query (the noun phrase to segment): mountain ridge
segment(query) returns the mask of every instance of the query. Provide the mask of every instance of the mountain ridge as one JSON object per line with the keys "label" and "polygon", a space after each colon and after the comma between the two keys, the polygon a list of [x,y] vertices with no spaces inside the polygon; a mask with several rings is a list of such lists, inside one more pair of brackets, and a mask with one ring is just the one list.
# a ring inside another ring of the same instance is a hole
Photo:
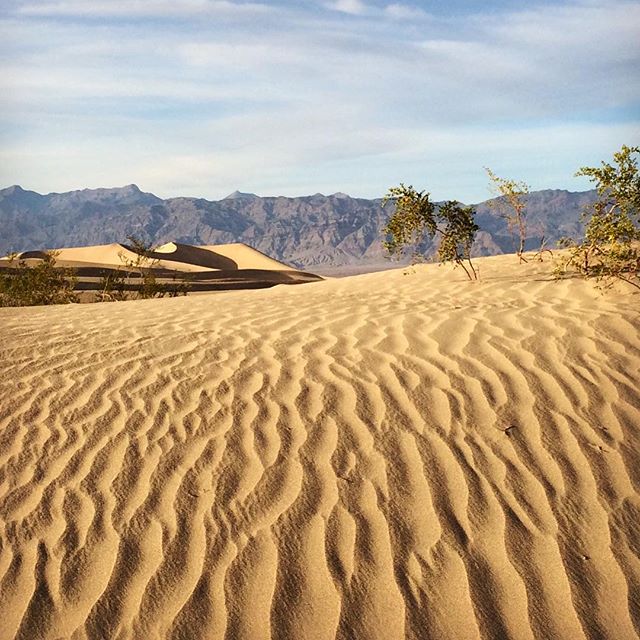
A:
{"label": "mountain ridge", "polygon": [[[379,265],[385,262],[385,252],[381,244],[383,228],[392,211],[392,206],[382,207],[382,199],[355,198],[340,192],[326,196],[322,194],[294,197],[258,195],[236,191],[220,201],[184,196],[164,199],[131,184],[122,187],[74,190],[69,192],[42,194],[13,185],[0,191],[0,253],[69,246],[83,246],[123,241],[130,234],[153,244],[175,241],[196,245],[243,242],[277,259],[299,267],[328,266]],[[576,192],[560,189],[548,189],[530,193],[527,199],[528,215],[527,250],[537,249],[543,237],[551,248],[561,236],[577,236],[582,233],[581,210],[596,199],[595,191]],[[505,221],[495,209],[495,198],[474,205],[480,230],[474,250],[477,255],[493,255],[513,251],[513,240]],[[435,249],[428,241],[422,248],[427,255]]]}

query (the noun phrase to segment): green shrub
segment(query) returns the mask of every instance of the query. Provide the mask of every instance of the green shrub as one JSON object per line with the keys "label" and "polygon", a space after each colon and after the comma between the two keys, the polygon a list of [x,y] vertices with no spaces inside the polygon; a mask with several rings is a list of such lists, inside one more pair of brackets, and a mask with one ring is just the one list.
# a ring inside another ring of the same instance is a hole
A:
{"label": "green shrub", "polygon": [[169,297],[175,297],[188,294],[190,287],[187,275],[174,272],[171,283],[158,283],[155,271],[158,267],[160,261],[153,256],[155,248],[133,236],[128,236],[132,252],[136,255],[132,258],[128,258],[122,251],[119,256],[122,262],[122,267],[103,275],[100,282],[98,294],[98,301],[119,301],[127,299],[143,299]]}
{"label": "green shrub", "polygon": [[472,207],[464,207],[455,201],[447,201],[438,209],[437,216],[445,225],[444,229],[437,229],[442,235],[438,252],[440,262],[453,262],[455,266],[462,267],[469,279],[479,279],[471,259],[471,249],[479,228],[474,219],[475,212]]}
{"label": "green shrub", "polygon": [[72,269],[56,267],[57,252],[45,252],[44,256],[38,264],[32,266],[14,256],[10,257],[9,266],[0,270],[0,306],[30,306],[39,305],[62,304],[77,302],[77,297],[73,290],[77,280]]}
{"label": "green shrub", "polygon": [[420,255],[419,248],[426,238],[432,239],[437,235],[441,236],[438,254],[440,262],[454,262],[454,267],[461,266],[470,280],[479,278],[471,260],[471,248],[479,228],[474,220],[475,212],[472,207],[464,207],[456,201],[448,201],[438,207],[430,199],[430,194],[424,191],[418,192],[412,187],[402,184],[398,187],[391,187],[383,200],[383,205],[392,200],[395,204],[395,210],[384,229],[385,237],[383,244],[390,255],[402,255],[408,246],[412,248],[412,260],[415,261]]}
{"label": "green shrub", "polygon": [[640,252],[638,246],[640,239],[640,178],[636,156],[640,151],[639,147],[623,146],[619,152],[614,153],[614,165],[602,162],[600,167],[583,167],[575,175],[589,177],[596,185],[599,198],[590,208],[585,211],[583,217],[588,219],[584,239],[580,242],[567,238],[560,240],[560,246],[569,249],[568,258],[557,266],[555,272],[556,277],[561,277],[572,269],[585,277],[594,277],[603,287],[608,287],[617,279],[624,281],[640,289]]}

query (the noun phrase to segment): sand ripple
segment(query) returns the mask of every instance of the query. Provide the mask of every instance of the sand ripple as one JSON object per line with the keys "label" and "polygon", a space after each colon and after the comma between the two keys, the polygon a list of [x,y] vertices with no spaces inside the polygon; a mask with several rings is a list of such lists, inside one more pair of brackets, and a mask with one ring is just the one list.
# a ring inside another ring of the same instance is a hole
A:
{"label": "sand ripple", "polygon": [[429,638],[459,640],[482,638],[636,639],[640,631],[640,340],[637,296],[619,292],[603,296],[583,281],[550,282],[538,276],[534,266],[517,268],[510,256],[483,260],[481,284],[465,283],[457,272],[430,266],[272,290],[100,305],[0,310],[0,594],[0,638]]}

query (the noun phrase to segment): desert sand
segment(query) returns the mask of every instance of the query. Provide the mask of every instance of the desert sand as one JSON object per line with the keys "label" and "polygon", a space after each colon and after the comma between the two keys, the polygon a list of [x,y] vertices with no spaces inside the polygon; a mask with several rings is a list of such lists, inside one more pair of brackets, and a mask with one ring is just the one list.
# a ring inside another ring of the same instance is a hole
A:
{"label": "desert sand", "polygon": [[[306,272],[276,260],[243,243],[197,246],[174,242],[169,242],[156,248],[138,265],[152,270],[159,284],[170,284],[187,278],[189,292],[226,291],[236,289],[252,289],[267,288],[281,284],[299,284],[322,280],[321,276]],[[117,243],[112,244],[54,249],[56,266],[73,269],[76,279],[75,290],[89,294],[80,301],[95,301],[96,293],[103,289],[102,277],[127,273],[140,257],[131,246]],[[21,252],[16,257],[30,265],[38,264],[44,256],[44,252],[39,250]],[[9,256],[0,258],[0,269],[12,266]],[[139,280],[134,277],[126,281],[132,288],[139,286]]]}
{"label": "desert sand", "polygon": [[518,265],[514,255],[479,260],[482,282],[470,284],[459,270],[431,265],[256,291],[236,291],[185,298],[0,310],[0,638],[415,639],[631,639],[640,632],[640,296],[622,288],[603,294],[590,282],[574,279],[555,282],[548,277],[549,263]]}
{"label": "desert sand", "polygon": [[[155,248],[150,255],[158,260],[158,267],[162,268],[192,271],[235,269],[253,269],[282,271],[293,270],[290,266],[278,261],[243,243],[236,243],[200,246],[195,246],[182,243],[169,242]],[[110,244],[54,249],[57,263],[68,266],[89,266],[122,267],[126,261],[135,261],[137,254],[129,245],[117,243]],[[39,257],[42,251],[26,251],[17,256],[21,258]]]}

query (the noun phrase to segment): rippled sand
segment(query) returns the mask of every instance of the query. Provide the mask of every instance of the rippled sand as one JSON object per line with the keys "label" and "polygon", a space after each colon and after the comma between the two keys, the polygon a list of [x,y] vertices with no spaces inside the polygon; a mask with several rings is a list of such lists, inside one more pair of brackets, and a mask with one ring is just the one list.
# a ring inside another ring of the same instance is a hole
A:
{"label": "rippled sand", "polygon": [[636,638],[640,629],[640,296],[621,291],[603,295],[583,280],[552,282],[542,275],[548,264],[518,265],[514,256],[481,259],[482,283],[468,283],[459,271],[431,265],[303,285],[174,299],[45,308],[0,309],[0,638],[300,638],[567,639]]}

